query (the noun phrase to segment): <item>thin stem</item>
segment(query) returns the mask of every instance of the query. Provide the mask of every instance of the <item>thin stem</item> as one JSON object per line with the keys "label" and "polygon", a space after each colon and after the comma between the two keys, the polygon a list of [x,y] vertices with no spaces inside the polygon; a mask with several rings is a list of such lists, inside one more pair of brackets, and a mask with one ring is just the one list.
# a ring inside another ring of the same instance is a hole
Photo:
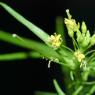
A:
{"label": "thin stem", "polygon": [[89,45],[86,50],[88,50],[91,46],[92,45]]}
{"label": "thin stem", "polygon": [[[72,67],[68,64],[66,64],[62,62],[59,62],[53,61],[60,64],[61,65],[71,68]],[[72,69],[73,71],[73,68]]]}
{"label": "thin stem", "polygon": [[88,62],[93,59],[94,56],[95,58],[95,52],[88,58],[87,62]]}
{"label": "thin stem", "polygon": [[70,76],[72,81],[74,81],[74,78],[73,71],[70,71]]}
{"label": "thin stem", "polygon": [[95,85],[93,86],[92,87],[88,93],[85,95],[92,95],[95,91]]}
{"label": "thin stem", "polygon": [[83,84],[87,85],[91,85],[95,84],[95,81],[91,81],[93,82],[83,82]]}
{"label": "thin stem", "polygon": [[76,47],[74,41],[75,40],[71,40],[73,41],[74,50],[76,51]]}
{"label": "thin stem", "polygon": [[58,94],[59,95],[66,95],[61,89],[58,84],[56,80],[54,78],[53,82],[56,90]]}
{"label": "thin stem", "polygon": [[85,55],[86,56],[91,53],[95,52],[95,50],[90,50],[92,51],[88,51]]}
{"label": "thin stem", "polygon": [[64,45],[61,46],[72,52],[73,54],[74,52],[74,51],[68,47]]}
{"label": "thin stem", "polygon": [[75,51],[78,47],[79,48],[77,43],[75,39],[73,38],[72,37],[74,47]]}
{"label": "thin stem", "polygon": [[79,93],[83,88],[82,84],[80,87],[79,85],[79,88],[71,95],[79,95]]}

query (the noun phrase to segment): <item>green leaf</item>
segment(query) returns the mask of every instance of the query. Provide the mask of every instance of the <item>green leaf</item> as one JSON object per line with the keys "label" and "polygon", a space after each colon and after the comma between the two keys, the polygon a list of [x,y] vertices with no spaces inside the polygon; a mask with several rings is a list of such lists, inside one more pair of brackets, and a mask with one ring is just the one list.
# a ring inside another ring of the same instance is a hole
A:
{"label": "green leaf", "polygon": [[26,59],[27,57],[27,55],[23,52],[18,52],[20,53],[15,53],[5,54],[1,54],[0,57],[0,61],[8,61],[13,60]]}
{"label": "green leaf", "polygon": [[5,42],[11,43],[15,45],[17,45],[28,49],[31,50],[31,49],[41,54],[41,55],[50,59],[51,57],[60,59],[60,56],[56,53],[57,52],[53,50],[53,49],[46,45],[36,41],[31,40],[21,37],[22,40],[21,40],[17,38],[13,38],[12,35],[3,31],[0,31],[0,40],[7,41]]}
{"label": "green leaf", "polygon": [[66,95],[61,89],[56,80],[54,78],[53,82],[56,90],[58,94],[59,95]]}
{"label": "green leaf", "polygon": [[58,95],[56,93],[48,92],[37,91],[33,94],[36,95]]}
{"label": "green leaf", "polygon": [[42,56],[37,52],[33,51],[31,52],[19,52],[6,54],[1,54],[0,57],[0,61],[5,61],[16,60],[20,60],[28,58],[42,58]]}
{"label": "green leaf", "polygon": [[47,38],[48,40],[49,35],[43,31],[43,30],[39,28],[35,25],[26,19],[21,15],[13,9],[6,4],[5,4],[1,2],[0,1],[0,5],[10,14],[21,23],[24,25],[31,31],[41,39],[45,42],[47,43]]}
{"label": "green leaf", "polygon": [[42,58],[43,57],[40,53],[33,51],[31,52],[29,52],[28,55],[29,57],[34,58]]}

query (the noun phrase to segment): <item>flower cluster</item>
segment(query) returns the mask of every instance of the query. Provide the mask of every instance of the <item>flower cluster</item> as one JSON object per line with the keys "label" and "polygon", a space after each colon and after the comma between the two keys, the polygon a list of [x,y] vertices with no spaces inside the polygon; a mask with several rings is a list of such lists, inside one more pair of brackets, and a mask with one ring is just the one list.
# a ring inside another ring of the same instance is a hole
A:
{"label": "flower cluster", "polygon": [[[68,8],[66,11],[68,18],[65,18],[64,22],[65,22],[68,32],[69,35],[73,40],[74,38],[76,42],[77,44],[77,48],[81,50],[82,52],[85,48],[85,50],[89,48],[94,45],[95,45],[95,34],[91,36],[89,30],[88,30],[86,25],[84,21],[82,23],[80,27],[80,23],[77,24],[74,18],[73,20],[71,14],[70,15]],[[74,34],[75,32],[76,36],[76,39],[75,39]]]}
{"label": "flower cluster", "polygon": [[62,42],[62,39],[60,34],[57,35],[55,32],[53,36],[52,34],[48,39],[48,41],[54,49],[55,49],[59,48]]}
{"label": "flower cluster", "polygon": [[82,62],[82,61],[85,57],[85,55],[79,51],[76,51],[74,54],[78,61],[81,62]]}
{"label": "flower cluster", "polygon": [[[19,36],[15,34],[11,35],[11,34],[0,30],[0,40],[1,40],[17,45],[27,49],[30,49],[26,52],[24,51],[11,53],[9,54],[1,54],[0,56],[0,60],[2,63],[2,60],[5,61],[21,59],[26,59],[27,57],[32,58],[44,58],[45,60],[49,60],[48,64],[48,68],[50,68],[51,62],[53,62],[57,63],[61,65],[62,73],[61,75],[64,75],[64,78],[65,92],[62,91],[55,78],[53,81],[55,88],[57,92],[53,95],[92,95],[95,91],[95,48],[89,49],[92,48],[90,47],[95,45],[95,34],[91,35],[89,30],[88,30],[85,22],[83,20],[81,24],[79,22],[77,23],[75,19],[73,19],[68,9],[66,10],[67,16],[68,17],[64,19],[68,33],[69,36],[73,43],[74,48],[72,49],[66,46],[67,45],[66,41],[64,41],[65,39],[63,26],[62,19],[57,21],[56,30],[57,33],[61,33],[59,34],[54,33],[54,35],[49,36],[49,34],[48,34],[38,27],[31,22],[26,19],[21,15],[9,6],[7,4],[0,2],[0,6],[1,6],[16,19],[21,23],[27,27],[32,32],[41,39],[41,40],[46,43],[41,43],[37,41],[31,40],[23,37],[19,37]],[[89,77],[94,78],[90,80],[89,81]],[[48,92],[48,95],[50,95],[53,93],[49,94]],[[24,43],[21,42],[23,41]],[[38,94],[39,95],[42,93]]]}
{"label": "flower cluster", "polygon": [[[86,56],[86,52],[90,52],[92,51],[87,51],[92,47],[90,46],[94,46],[95,44],[95,34],[94,34],[91,36],[90,32],[87,28],[86,24],[83,20],[81,25],[78,21],[78,24],[75,19],[73,19],[71,14],[70,13],[68,9],[66,11],[68,18],[65,18],[64,21],[66,25],[68,31],[68,35],[69,35],[73,42],[74,48],[74,55],[76,59],[77,59],[80,64],[80,68],[82,66],[87,66],[85,65],[92,62],[91,60],[94,59],[94,51],[91,55],[90,53],[89,59],[88,56]],[[84,65],[83,65],[85,62],[86,59],[86,64]],[[88,57],[89,61],[87,61],[87,59]]]}

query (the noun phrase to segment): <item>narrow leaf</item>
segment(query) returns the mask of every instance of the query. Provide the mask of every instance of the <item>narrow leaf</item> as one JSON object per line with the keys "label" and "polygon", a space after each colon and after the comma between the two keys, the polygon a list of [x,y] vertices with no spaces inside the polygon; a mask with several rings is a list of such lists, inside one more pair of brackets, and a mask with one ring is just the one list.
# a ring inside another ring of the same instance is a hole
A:
{"label": "narrow leaf", "polygon": [[54,78],[53,82],[56,90],[58,94],[59,95],[66,95],[61,89],[56,80]]}
{"label": "narrow leaf", "polygon": [[47,43],[47,38],[50,36],[48,34],[43,31],[43,30],[39,28],[35,25],[29,21],[17,12],[6,4],[1,2],[0,1],[0,5],[10,14],[21,23],[24,25],[31,31],[41,39],[45,42]]}
{"label": "narrow leaf", "polygon": [[28,58],[42,58],[42,56],[37,52],[33,51],[31,52],[19,52],[6,54],[1,54],[0,57],[0,61],[7,61],[16,60],[20,60]]}
{"label": "narrow leaf", "polygon": [[55,52],[57,51],[55,51],[51,48],[46,45],[36,41],[30,40],[22,37],[20,38],[24,40],[21,40],[17,38],[13,38],[12,35],[3,31],[0,31],[0,40],[2,40],[6,42],[11,43],[15,45],[16,45],[32,50],[30,49],[34,50],[44,56],[48,58],[52,58],[51,57],[60,59],[59,55]]}
{"label": "narrow leaf", "polygon": [[17,53],[4,54],[0,55],[0,61],[6,61],[13,60],[26,59],[27,57],[27,55],[25,53],[21,52]]}

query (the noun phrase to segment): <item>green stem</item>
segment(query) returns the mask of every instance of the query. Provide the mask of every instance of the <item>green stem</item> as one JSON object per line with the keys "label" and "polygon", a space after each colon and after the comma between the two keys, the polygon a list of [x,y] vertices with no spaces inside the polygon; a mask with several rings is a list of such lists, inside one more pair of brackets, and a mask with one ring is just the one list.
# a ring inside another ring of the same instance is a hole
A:
{"label": "green stem", "polygon": [[73,53],[74,53],[74,51],[68,47],[64,45],[61,46],[63,47]]}
{"label": "green stem", "polygon": [[88,51],[85,55],[86,56],[91,53],[95,52],[95,50],[90,50],[92,51]]}
{"label": "green stem", "polygon": [[85,95],[92,95],[95,91],[95,85],[93,86],[92,87],[88,93]]}
{"label": "green stem", "polygon": [[82,84],[88,85],[92,85],[95,84],[95,81],[91,81],[93,82],[83,82]]}
{"label": "green stem", "polygon": [[77,43],[75,39],[73,38],[72,37],[74,49],[77,50],[79,48]]}
{"label": "green stem", "polygon": [[83,88],[82,84],[80,87],[79,85],[79,88],[71,95],[78,95]]}
{"label": "green stem", "polygon": [[59,95],[66,95],[61,89],[58,84],[56,80],[54,78],[53,82],[56,90],[58,94]]}
{"label": "green stem", "polygon": [[91,61],[94,57],[95,59],[95,52],[88,58],[87,62],[89,63],[89,61]]}

